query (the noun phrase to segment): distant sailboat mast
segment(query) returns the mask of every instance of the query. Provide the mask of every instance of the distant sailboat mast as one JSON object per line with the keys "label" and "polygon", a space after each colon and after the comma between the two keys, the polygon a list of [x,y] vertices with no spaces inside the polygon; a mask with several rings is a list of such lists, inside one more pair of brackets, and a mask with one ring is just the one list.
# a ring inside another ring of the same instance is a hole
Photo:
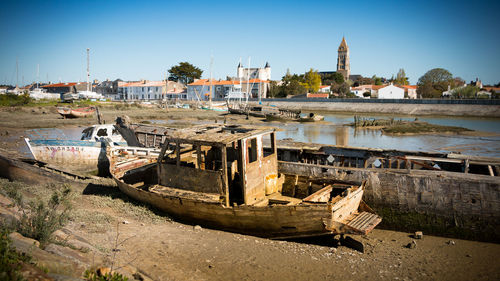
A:
{"label": "distant sailboat mast", "polygon": [[90,78],[89,65],[89,53],[90,49],[89,48],[85,49],[87,50],[87,92],[90,92],[89,82]]}
{"label": "distant sailboat mast", "polygon": [[250,77],[250,68],[251,58],[249,55],[248,61],[247,76],[247,80],[246,87],[247,85],[246,89],[247,87],[246,96],[246,103],[248,103],[248,101],[250,93],[249,94],[250,90],[249,88],[250,84],[249,85]]}
{"label": "distant sailboat mast", "polygon": [[18,82],[19,78],[18,71],[18,57],[16,57],[16,87],[15,89],[17,95],[18,92]]}
{"label": "distant sailboat mast", "polygon": [[213,56],[211,56],[210,67],[210,75],[209,92],[209,108],[212,108],[212,93],[213,89],[211,88],[213,88],[212,81],[212,74],[213,60]]}

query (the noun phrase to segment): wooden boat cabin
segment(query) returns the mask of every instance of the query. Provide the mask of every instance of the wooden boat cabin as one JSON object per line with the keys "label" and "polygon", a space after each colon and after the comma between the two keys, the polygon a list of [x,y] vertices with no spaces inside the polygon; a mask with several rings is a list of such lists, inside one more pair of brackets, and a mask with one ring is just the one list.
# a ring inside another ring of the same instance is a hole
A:
{"label": "wooden boat cabin", "polygon": [[[210,193],[223,194],[225,206],[236,204],[264,204],[268,195],[280,192],[285,177],[278,175],[278,165],[277,161],[274,129],[258,127],[247,127],[215,125],[198,127],[170,133],[165,142],[162,153],[169,148],[172,152],[166,155],[158,168],[159,185],[176,187],[188,190]],[[263,142],[271,143],[271,149],[264,150]]]}

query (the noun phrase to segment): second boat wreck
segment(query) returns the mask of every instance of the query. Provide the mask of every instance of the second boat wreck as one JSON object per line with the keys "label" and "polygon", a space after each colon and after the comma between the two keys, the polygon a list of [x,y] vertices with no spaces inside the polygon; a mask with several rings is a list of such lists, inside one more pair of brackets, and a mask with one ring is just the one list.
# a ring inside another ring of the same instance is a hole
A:
{"label": "second boat wreck", "polygon": [[[158,158],[144,157],[137,157],[129,153],[123,153],[121,148],[107,148],[110,159],[110,170],[121,191],[133,198],[150,204],[179,219],[219,229],[270,238],[285,238],[315,236],[329,234],[367,234],[382,220],[362,200],[365,183],[342,182],[329,179],[313,179],[306,181],[308,186],[296,187],[304,182],[297,175],[283,174],[278,171],[277,149],[274,129],[261,127],[241,126],[213,125],[209,126],[199,126],[173,132],[167,136]],[[263,141],[271,143],[271,150],[264,150]]]}

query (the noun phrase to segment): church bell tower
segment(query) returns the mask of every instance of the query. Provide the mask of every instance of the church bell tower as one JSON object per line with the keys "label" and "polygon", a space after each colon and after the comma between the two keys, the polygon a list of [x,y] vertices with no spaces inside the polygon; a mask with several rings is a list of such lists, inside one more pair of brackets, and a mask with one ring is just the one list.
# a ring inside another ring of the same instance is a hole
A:
{"label": "church bell tower", "polygon": [[337,70],[337,72],[341,73],[344,77],[344,80],[348,81],[350,74],[349,51],[349,47],[348,47],[344,37],[343,38],[340,45],[338,49]]}

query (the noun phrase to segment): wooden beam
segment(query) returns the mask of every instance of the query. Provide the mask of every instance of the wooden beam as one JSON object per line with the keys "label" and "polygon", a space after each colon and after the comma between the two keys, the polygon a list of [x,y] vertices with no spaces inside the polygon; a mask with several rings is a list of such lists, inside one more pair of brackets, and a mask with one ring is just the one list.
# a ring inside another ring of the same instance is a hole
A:
{"label": "wooden beam", "polygon": [[228,173],[227,164],[227,148],[224,144],[221,148],[222,152],[222,157],[223,181],[225,197],[225,203],[226,207],[229,207],[229,191],[228,180],[228,176],[227,171]]}
{"label": "wooden beam", "polygon": [[469,171],[469,159],[466,159],[462,162],[464,162],[464,173],[468,173]]}
{"label": "wooden beam", "polygon": [[491,165],[488,165],[488,169],[490,176],[495,176]]}
{"label": "wooden beam", "polygon": [[167,149],[168,149],[169,143],[167,142],[165,142],[162,147],[161,151],[160,152],[157,159],[157,172],[158,184],[160,184],[161,172],[161,166],[162,160]]}
{"label": "wooden beam", "polygon": [[197,168],[200,169],[201,169],[201,145],[199,144],[196,145],[197,161]]}
{"label": "wooden beam", "polygon": [[178,166],[179,168],[180,164],[180,143],[177,139],[176,144],[176,166]]}

